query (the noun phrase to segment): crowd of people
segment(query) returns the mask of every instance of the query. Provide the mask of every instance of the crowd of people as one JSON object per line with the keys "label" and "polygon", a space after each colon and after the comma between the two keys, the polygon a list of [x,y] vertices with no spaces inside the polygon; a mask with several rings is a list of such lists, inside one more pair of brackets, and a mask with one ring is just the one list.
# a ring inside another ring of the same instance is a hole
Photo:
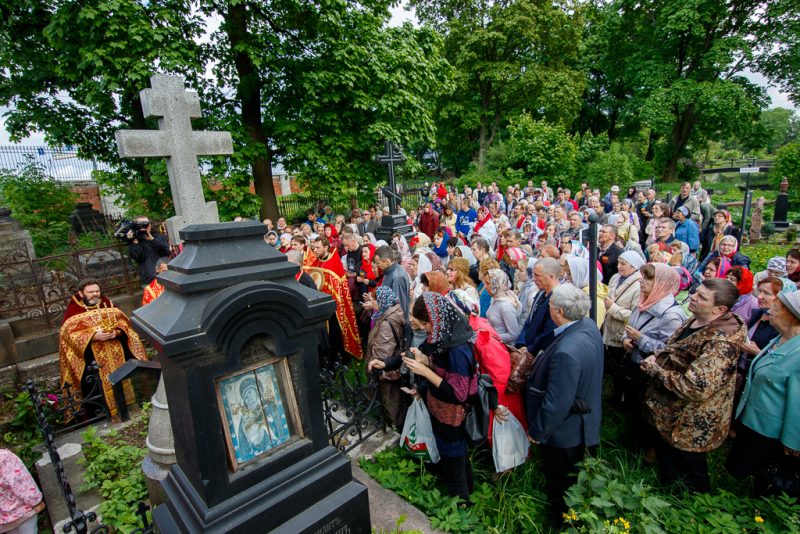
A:
{"label": "crowd of people", "polygon": [[[385,208],[379,205],[338,215],[322,204],[308,211],[306,220],[298,224],[267,220],[266,242],[302,266],[297,279],[333,296],[338,308],[324,336],[321,365],[328,366],[364,357],[369,371],[378,375],[383,405],[390,420],[401,428],[411,399],[422,398],[428,410],[441,459],[435,467],[450,493],[468,502],[473,483],[464,425],[468,404],[476,394],[478,373],[489,373],[502,399],[494,415],[502,421],[512,413],[526,429],[531,443],[538,448],[554,525],[560,523],[565,507],[562,495],[574,479],[575,465],[599,444],[603,404],[628,412],[631,421],[649,432],[637,432],[645,461],[658,463],[663,482],[702,492],[711,490],[706,454],[733,439],[728,468],[736,477],[755,476],[758,494],[794,490],[800,452],[800,411],[790,409],[800,386],[800,251],[795,248],[771,259],[765,271],[751,272],[751,260],[740,251],[739,231],[727,210],[715,209],[701,183],[684,183],[675,198],[660,201],[655,190],[620,189],[616,184],[604,193],[584,183],[578,192],[530,182],[502,190],[494,183],[461,189],[437,182],[423,192],[424,203],[415,210],[399,210],[415,233],[376,239]],[[488,330],[505,344],[507,356],[488,361],[475,347],[476,332]],[[524,387],[512,392],[508,377],[516,371],[510,353],[526,352],[534,359]],[[590,243],[589,219],[600,224],[596,243]],[[610,398],[601,398],[604,376],[612,385]],[[590,247],[597,247],[597,265],[590,265]],[[591,288],[593,268],[598,282]]]}

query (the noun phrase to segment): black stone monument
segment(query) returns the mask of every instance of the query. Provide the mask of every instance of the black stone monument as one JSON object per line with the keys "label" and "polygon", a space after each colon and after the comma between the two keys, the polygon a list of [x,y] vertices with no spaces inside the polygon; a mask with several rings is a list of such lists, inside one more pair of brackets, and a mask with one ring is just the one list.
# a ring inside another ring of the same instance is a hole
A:
{"label": "black stone monument", "polygon": [[138,331],[149,338],[159,353],[174,436],[177,461],[162,484],[168,502],[154,509],[154,520],[160,532],[255,532],[298,533],[371,532],[367,488],[353,479],[350,462],[327,443],[318,376],[317,333],[336,307],[328,295],[304,287],[295,280],[298,267],[263,241],[264,225],[251,221],[239,223],[190,225],[180,232],[185,247],[158,279],[167,289],[156,301],[135,311],[132,319]]}
{"label": "black stone monument", "polygon": [[396,233],[403,235],[409,240],[415,235],[413,227],[407,223],[407,218],[398,213],[397,205],[398,201],[403,199],[397,193],[394,171],[394,164],[403,162],[406,158],[398,148],[390,141],[385,141],[385,153],[376,157],[377,162],[387,165],[387,187],[382,188],[382,192],[388,199],[390,215],[382,217],[380,226],[375,232],[375,238],[384,240],[390,244],[392,240],[392,236]]}
{"label": "black stone monument", "polygon": [[106,226],[106,219],[101,213],[93,208],[91,203],[87,202],[77,202],[74,210],[68,218],[72,227],[76,234],[80,234],[88,232],[99,232],[104,230]]}
{"label": "black stone monument", "polygon": [[788,179],[784,176],[781,182],[779,195],[777,196],[774,211],[773,219],[774,229],[782,231],[787,230],[789,226],[788,215],[789,204],[788,189]]}

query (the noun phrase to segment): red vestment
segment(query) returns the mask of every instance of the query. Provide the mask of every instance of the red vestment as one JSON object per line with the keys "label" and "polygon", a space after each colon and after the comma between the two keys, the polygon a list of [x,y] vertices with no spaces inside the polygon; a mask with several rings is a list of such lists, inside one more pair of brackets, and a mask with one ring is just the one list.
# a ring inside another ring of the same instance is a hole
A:
{"label": "red vestment", "polygon": [[339,255],[335,252],[331,252],[326,260],[321,260],[310,254],[308,263],[304,263],[303,270],[311,276],[319,290],[330,295],[336,303],[336,310],[335,315],[342,333],[344,348],[348,353],[357,358],[362,358],[361,341],[357,325],[354,308],[349,289],[346,274]]}
{"label": "red vestment", "polygon": [[[67,308],[60,333],[59,347],[61,374],[61,384],[69,384],[72,393],[79,397],[82,393],[81,383],[86,363],[86,351],[90,350],[99,367],[103,393],[112,418],[116,418],[117,411],[112,388],[107,377],[125,362],[125,349],[135,358],[141,360],[148,360],[143,346],[128,318],[104,296],[96,306],[87,306],[79,295],[74,294]],[[124,333],[127,339],[125,348],[119,339],[113,339],[106,341],[98,341],[93,339],[94,334],[99,331],[109,332],[116,329]],[[128,404],[134,401],[133,389],[129,381],[125,381],[123,388]]]}
{"label": "red vestment", "polygon": [[143,294],[142,301],[142,306],[149,304],[151,302],[157,298],[162,294],[164,290],[164,286],[158,283],[157,279],[153,279],[149,285],[145,287]]}

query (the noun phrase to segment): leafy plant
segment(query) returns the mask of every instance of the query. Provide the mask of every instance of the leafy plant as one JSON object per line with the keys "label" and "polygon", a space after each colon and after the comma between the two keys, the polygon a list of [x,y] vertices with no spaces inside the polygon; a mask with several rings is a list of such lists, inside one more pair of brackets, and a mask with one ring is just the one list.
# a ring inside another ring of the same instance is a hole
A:
{"label": "leafy plant", "polygon": [[84,489],[98,488],[103,499],[98,509],[98,514],[103,518],[103,522],[117,531],[128,534],[141,527],[140,517],[136,513],[138,502],[147,498],[147,491],[141,465],[146,449],[128,445],[113,432],[102,438],[94,426],[82,434],[84,440],[83,449],[86,466],[84,474]]}
{"label": "leafy plant", "polygon": [[34,410],[33,401],[27,391],[22,391],[15,395],[8,394],[13,401],[14,410],[12,419],[8,423],[2,437],[2,443],[17,454],[29,470],[32,468],[36,457],[33,448],[42,441],[38,423]]}
{"label": "leafy plant", "polygon": [[654,488],[642,480],[626,480],[623,476],[624,469],[613,468],[608,461],[598,458],[587,458],[582,464],[577,483],[568,490],[565,500],[570,509],[567,519],[574,532],[628,532],[633,524],[637,532],[652,533],[664,533],[659,523],[664,511],[671,506],[671,502],[658,494]]}

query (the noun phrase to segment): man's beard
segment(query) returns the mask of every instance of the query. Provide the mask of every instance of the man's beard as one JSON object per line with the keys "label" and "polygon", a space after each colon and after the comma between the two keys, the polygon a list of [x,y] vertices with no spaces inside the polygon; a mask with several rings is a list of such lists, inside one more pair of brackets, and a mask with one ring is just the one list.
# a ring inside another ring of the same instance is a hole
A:
{"label": "man's beard", "polygon": [[88,298],[83,297],[83,303],[87,306],[95,306],[99,303],[101,299],[99,297],[95,299],[91,300],[87,299]]}

